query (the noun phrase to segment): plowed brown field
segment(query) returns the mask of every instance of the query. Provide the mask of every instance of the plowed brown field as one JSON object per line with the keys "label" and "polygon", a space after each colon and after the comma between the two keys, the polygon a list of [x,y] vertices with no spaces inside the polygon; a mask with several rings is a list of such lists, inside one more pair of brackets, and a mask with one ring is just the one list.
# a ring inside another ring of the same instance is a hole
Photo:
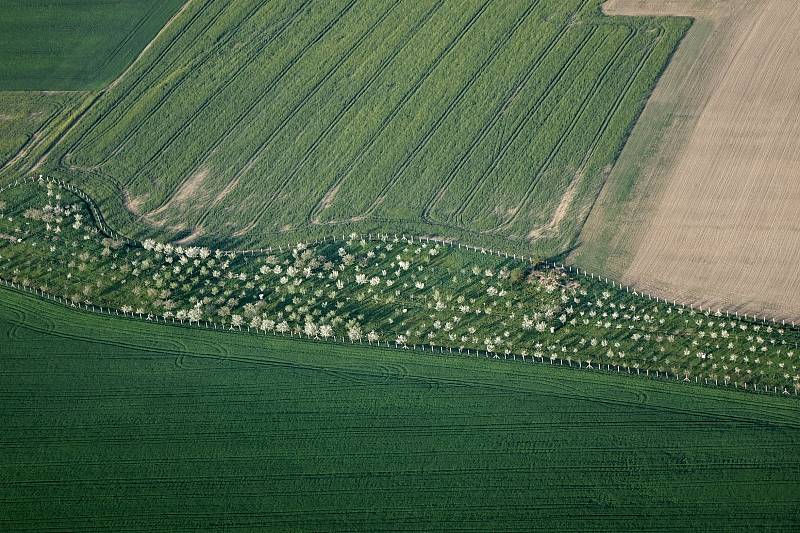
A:
{"label": "plowed brown field", "polygon": [[689,15],[697,20],[663,76],[586,225],[581,249],[573,256],[578,263],[620,276],[624,281],[654,293],[704,305],[800,320],[800,47],[796,44],[800,29],[800,3],[793,0],[745,1],[612,0],[603,7],[608,14],[645,15]]}

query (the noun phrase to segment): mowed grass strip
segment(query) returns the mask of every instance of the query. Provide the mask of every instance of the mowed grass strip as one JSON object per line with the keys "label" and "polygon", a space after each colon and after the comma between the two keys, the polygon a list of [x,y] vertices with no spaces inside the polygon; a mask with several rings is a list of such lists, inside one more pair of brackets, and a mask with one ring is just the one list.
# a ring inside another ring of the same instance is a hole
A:
{"label": "mowed grass strip", "polygon": [[419,528],[587,531],[604,530],[791,529],[798,520],[800,419],[793,401],[617,377],[551,367],[419,354],[161,326],[77,312],[0,288],[0,397],[3,403],[0,466],[0,527],[5,530],[92,529],[175,531],[202,528],[264,527],[274,529],[394,530]]}
{"label": "mowed grass strip", "polygon": [[[153,230],[167,237],[192,231],[205,242],[263,243],[286,234],[330,233],[331,227],[436,231],[468,236],[475,240],[501,238],[549,254],[558,252],[571,241],[654,83],[689,23],[682,19],[616,18],[601,16],[598,0],[529,0],[511,5],[483,0],[380,3],[369,0],[297,3],[274,1],[246,5],[191,5],[121,84],[109,91],[53,155],[54,171],[80,182],[105,204],[111,222],[140,235]],[[134,216],[120,208],[122,193],[135,200]],[[571,190],[570,202],[559,202]]]}
{"label": "mowed grass strip", "polygon": [[126,0],[115,2],[92,0],[78,2],[6,0],[3,4],[0,26],[0,90],[51,90],[67,91],[100,89],[124,70],[167,21],[184,3],[180,0]]}

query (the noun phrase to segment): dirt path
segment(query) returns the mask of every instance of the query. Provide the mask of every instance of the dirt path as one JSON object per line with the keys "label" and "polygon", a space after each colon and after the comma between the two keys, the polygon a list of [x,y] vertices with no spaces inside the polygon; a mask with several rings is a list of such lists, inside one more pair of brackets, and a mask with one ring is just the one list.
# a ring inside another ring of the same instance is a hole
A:
{"label": "dirt path", "polygon": [[604,6],[607,14],[676,14],[697,16],[695,24],[663,76],[581,235],[586,248],[574,255],[579,263],[620,276],[624,281],[669,298],[791,319],[800,319],[800,52],[795,39],[800,33],[800,2],[789,0],[704,0],[612,0]]}

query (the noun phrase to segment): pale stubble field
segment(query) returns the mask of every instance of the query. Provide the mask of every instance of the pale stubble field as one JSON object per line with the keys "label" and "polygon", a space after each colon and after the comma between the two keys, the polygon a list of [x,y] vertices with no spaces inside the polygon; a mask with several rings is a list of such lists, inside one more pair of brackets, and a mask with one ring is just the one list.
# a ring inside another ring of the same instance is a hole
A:
{"label": "pale stubble field", "polygon": [[577,262],[618,276],[625,282],[660,295],[709,306],[796,320],[800,315],[800,52],[795,42],[800,30],[800,3],[786,1],[652,2],[624,0],[605,3],[606,14],[694,16],[696,21],[658,85],[584,229],[582,249],[575,254]]}

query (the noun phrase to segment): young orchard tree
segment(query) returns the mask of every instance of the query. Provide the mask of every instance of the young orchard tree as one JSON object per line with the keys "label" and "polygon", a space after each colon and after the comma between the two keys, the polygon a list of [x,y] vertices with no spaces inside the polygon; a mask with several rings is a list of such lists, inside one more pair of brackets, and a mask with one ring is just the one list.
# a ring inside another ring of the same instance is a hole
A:
{"label": "young orchard tree", "polygon": [[327,339],[332,336],[333,336],[333,330],[331,326],[327,324],[326,324],[319,326],[319,334],[323,339]]}

